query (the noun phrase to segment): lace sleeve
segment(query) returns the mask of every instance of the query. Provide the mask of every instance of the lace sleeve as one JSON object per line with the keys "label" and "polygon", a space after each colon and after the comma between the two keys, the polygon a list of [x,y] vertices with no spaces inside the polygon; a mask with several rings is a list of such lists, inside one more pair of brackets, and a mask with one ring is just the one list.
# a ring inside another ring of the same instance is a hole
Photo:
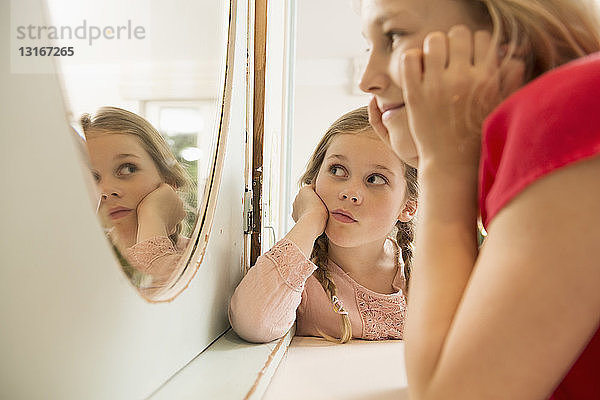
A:
{"label": "lace sleeve", "polygon": [[296,291],[302,291],[305,283],[308,278],[314,271],[316,267],[312,262],[311,263],[295,244],[291,240],[283,239],[270,249],[265,255],[268,258],[275,264],[278,272],[283,281],[292,289]]}
{"label": "lace sleeve", "polygon": [[152,265],[156,260],[162,257],[177,254],[177,251],[171,241],[168,237],[155,237],[136,244],[125,251],[125,256],[131,265],[142,272],[149,273]]}
{"label": "lace sleeve", "polygon": [[249,342],[268,342],[281,337],[290,329],[296,319],[296,312],[301,303],[305,282],[317,267],[307,259],[293,242],[284,239],[258,258],[255,265],[248,272],[236,289],[230,303],[229,312],[230,323],[238,335]]}
{"label": "lace sleeve", "polygon": [[153,237],[153,238],[143,241],[127,249],[124,255],[132,267],[136,270],[142,273],[144,279],[140,283],[138,287],[146,295],[151,296],[168,287],[178,278],[182,271],[185,265],[180,265],[180,260],[184,249],[176,248],[168,237]]}

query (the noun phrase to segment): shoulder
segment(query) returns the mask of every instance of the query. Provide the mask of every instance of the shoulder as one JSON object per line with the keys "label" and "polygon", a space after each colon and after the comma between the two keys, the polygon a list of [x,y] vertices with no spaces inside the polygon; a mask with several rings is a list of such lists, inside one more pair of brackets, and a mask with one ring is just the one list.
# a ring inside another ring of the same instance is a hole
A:
{"label": "shoulder", "polygon": [[506,103],[509,107],[524,100],[535,100],[531,106],[542,106],[558,102],[563,102],[568,103],[567,100],[581,97],[583,95],[587,94],[594,98],[592,89],[600,85],[600,53],[594,53],[567,63],[553,69],[539,76],[527,84],[508,98]]}
{"label": "shoulder", "polygon": [[600,98],[597,94],[600,90],[600,54],[594,54],[566,64],[542,75],[516,92],[491,113],[484,123],[480,171],[480,206],[485,225],[510,200],[529,184],[548,173],[571,163],[600,153]]}
{"label": "shoulder", "polygon": [[576,127],[590,127],[594,123],[600,120],[600,113],[596,112],[600,100],[597,94],[600,87],[600,52],[578,59],[551,70],[533,80],[507,98],[497,109],[492,112],[485,122],[484,130],[488,135],[499,129],[504,130],[514,127],[530,127],[534,129],[547,126],[551,123],[563,124],[568,123]]}

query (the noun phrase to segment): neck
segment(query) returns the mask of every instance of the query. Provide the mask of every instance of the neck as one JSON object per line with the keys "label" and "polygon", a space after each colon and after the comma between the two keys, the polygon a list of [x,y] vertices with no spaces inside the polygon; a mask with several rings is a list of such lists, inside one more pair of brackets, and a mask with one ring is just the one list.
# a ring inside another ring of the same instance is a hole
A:
{"label": "neck", "polygon": [[329,241],[328,257],[345,272],[352,276],[358,276],[380,268],[389,264],[390,256],[390,248],[394,254],[391,242],[386,244],[386,238],[382,238],[356,247],[340,247]]}

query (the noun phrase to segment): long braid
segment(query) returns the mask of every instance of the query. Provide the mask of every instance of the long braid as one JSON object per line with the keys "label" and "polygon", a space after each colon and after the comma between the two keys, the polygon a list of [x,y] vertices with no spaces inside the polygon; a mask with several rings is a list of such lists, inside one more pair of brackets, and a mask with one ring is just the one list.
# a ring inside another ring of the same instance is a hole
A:
{"label": "long braid", "polygon": [[[415,225],[414,218],[407,222],[398,221],[396,224],[397,231],[396,236],[396,240],[402,252],[402,256],[404,264],[404,276],[406,284],[406,292],[408,292],[410,278],[412,267],[412,261],[414,253]],[[404,170],[405,168],[404,176],[407,183],[407,199],[412,201],[416,204],[419,189],[417,179],[417,170],[405,163]]]}
{"label": "long braid", "polygon": [[404,276],[406,284],[406,291],[408,292],[409,285],[412,268],[412,262],[414,250],[414,224],[412,221],[406,222],[402,222],[398,221],[396,224],[397,229],[396,240],[401,250],[403,262],[404,262]]}
{"label": "long braid", "polygon": [[337,288],[333,280],[330,272],[327,266],[328,262],[328,241],[327,236],[323,233],[315,242],[311,256],[311,260],[318,268],[313,274],[321,284],[325,292],[332,302],[334,311],[339,314],[341,318],[340,325],[341,333],[339,339],[330,336],[320,331],[321,335],[328,340],[343,343],[348,342],[352,337],[352,331],[350,319],[343,307],[337,296]]}

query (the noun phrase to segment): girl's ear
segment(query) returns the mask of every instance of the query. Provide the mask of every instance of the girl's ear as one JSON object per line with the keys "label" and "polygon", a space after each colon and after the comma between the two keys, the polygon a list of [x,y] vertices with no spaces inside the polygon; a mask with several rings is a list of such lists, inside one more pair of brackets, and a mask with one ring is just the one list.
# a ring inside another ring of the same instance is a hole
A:
{"label": "girl's ear", "polygon": [[404,205],[400,213],[397,218],[400,222],[408,222],[412,220],[416,213],[417,209],[417,202],[418,201],[409,199]]}

